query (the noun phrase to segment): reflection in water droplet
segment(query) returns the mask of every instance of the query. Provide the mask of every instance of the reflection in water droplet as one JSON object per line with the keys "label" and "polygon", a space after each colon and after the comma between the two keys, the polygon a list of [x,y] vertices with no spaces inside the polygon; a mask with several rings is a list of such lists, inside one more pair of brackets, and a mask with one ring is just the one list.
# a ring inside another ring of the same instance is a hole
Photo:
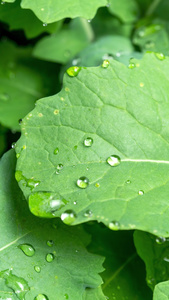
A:
{"label": "reflection in water droplet", "polygon": [[89,179],[87,177],[84,176],[80,177],[77,181],[77,186],[84,189],[88,187],[89,183]]}
{"label": "reflection in water droplet", "polygon": [[166,242],[166,238],[162,237],[157,237],[155,241],[156,241],[157,244],[162,244]]}
{"label": "reflection in water droplet", "polygon": [[52,240],[48,240],[47,243],[48,246],[51,247],[54,245],[54,241]]}
{"label": "reflection in water droplet", "polygon": [[136,67],[134,63],[130,63],[128,66],[129,69],[132,69]]}
{"label": "reflection in water droplet", "polygon": [[24,278],[16,276],[17,275],[12,274],[12,271],[8,269],[0,272],[0,278],[3,278],[5,281],[6,286],[14,291],[15,295],[21,300],[23,300],[25,299],[25,295],[29,290],[30,289],[27,282]]}
{"label": "reflection in water droplet", "polygon": [[85,217],[92,217],[93,214],[91,210],[87,210],[84,214]]}
{"label": "reflection in water droplet", "polygon": [[93,143],[93,139],[91,137],[87,137],[84,141],[84,145],[87,147],[91,147]]}
{"label": "reflection in water droplet", "polygon": [[37,264],[34,268],[34,270],[38,273],[42,272],[41,271],[41,269]]}
{"label": "reflection in water droplet", "polygon": [[143,190],[139,190],[138,194],[141,195],[145,194],[144,193],[144,191]]}
{"label": "reflection in water droplet", "polygon": [[111,222],[110,222],[108,226],[111,230],[115,230],[115,231],[120,229],[120,225],[118,221],[113,221]]}
{"label": "reflection in water droplet", "polygon": [[53,261],[54,259],[54,255],[52,253],[48,253],[46,256],[46,261],[49,263]]}
{"label": "reflection in water droplet", "polygon": [[42,294],[38,294],[34,299],[35,300],[48,300],[48,297],[46,295]]}
{"label": "reflection in water droplet", "polygon": [[81,69],[82,68],[77,66],[73,66],[69,68],[68,68],[66,72],[70,77],[76,77],[80,71]]}
{"label": "reflection in water droplet", "polygon": [[24,254],[30,257],[31,257],[35,254],[35,250],[32,245],[28,244],[22,244],[17,247],[22,250]]}
{"label": "reflection in water droplet", "polygon": [[59,148],[56,148],[54,151],[54,155],[57,155],[59,152]]}
{"label": "reflection in water droplet", "polygon": [[162,53],[155,53],[155,56],[160,60],[164,60],[165,59],[165,55]]}
{"label": "reflection in water droplet", "polygon": [[101,68],[108,68],[108,67],[110,64],[109,60],[104,60],[101,66],[103,67]]}
{"label": "reflection in water droplet", "polygon": [[76,215],[74,211],[72,210],[69,210],[65,211],[63,214],[62,212],[61,219],[63,222],[64,223],[68,225],[72,224],[75,220],[76,219]]}
{"label": "reflection in water droplet", "polygon": [[114,167],[119,165],[121,161],[120,157],[116,155],[110,155],[112,156],[108,157],[106,161],[109,165]]}
{"label": "reflection in water droplet", "polygon": [[43,23],[43,27],[46,27],[47,25],[47,23]]}
{"label": "reflection in water droplet", "polygon": [[14,143],[16,142],[12,143],[11,147],[12,147],[13,150],[16,146],[16,143]]}

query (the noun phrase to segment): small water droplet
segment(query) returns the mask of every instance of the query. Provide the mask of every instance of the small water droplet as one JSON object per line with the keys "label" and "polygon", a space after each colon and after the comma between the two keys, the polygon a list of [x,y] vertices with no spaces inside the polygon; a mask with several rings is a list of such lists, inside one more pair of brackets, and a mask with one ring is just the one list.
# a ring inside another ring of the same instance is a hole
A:
{"label": "small water droplet", "polygon": [[53,153],[55,154],[53,155],[57,155],[59,152],[59,148],[56,148]]}
{"label": "small water droplet", "polygon": [[47,25],[47,23],[43,23],[43,27],[46,27]]}
{"label": "small water droplet", "polygon": [[38,294],[34,299],[35,300],[48,300],[48,297],[46,295],[42,294]]}
{"label": "small water droplet", "polygon": [[59,170],[63,169],[63,164],[58,164],[57,166],[57,170],[61,171]]}
{"label": "small water droplet", "polygon": [[0,94],[0,100],[5,102],[9,100],[10,98],[10,97],[7,93],[4,93]]}
{"label": "small water droplet", "polygon": [[138,194],[141,195],[145,194],[144,193],[144,191],[143,190],[139,190]]}
{"label": "small water droplet", "polygon": [[14,149],[15,149],[16,145],[15,141],[13,144],[12,142],[11,148]]}
{"label": "small water droplet", "polygon": [[129,184],[132,182],[129,180],[127,180],[126,183]]}
{"label": "small water droplet", "polygon": [[97,187],[100,187],[100,185],[101,184],[97,183],[96,182],[95,187],[99,188]]}
{"label": "small water droplet", "polygon": [[80,71],[81,69],[82,68],[77,66],[73,66],[69,68],[68,68],[66,72],[70,77],[76,77]]}
{"label": "small water droplet", "polygon": [[35,254],[35,250],[32,245],[28,244],[22,244],[17,247],[22,250],[24,254],[30,257],[31,257]]}
{"label": "small water droplet", "polygon": [[76,205],[77,203],[77,201],[74,201],[73,204]]}
{"label": "small water droplet", "polygon": [[111,156],[107,158],[106,162],[111,166],[114,167],[119,165],[121,161],[120,157],[116,155],[111,155]]}
{"label": "small water droplet", "polygon": [[16,158],[19,158],[20,157],[20,153],[17,153],[16,156]]}
{"label": "small water droplet", "polygon": [[120,225],[118,221],[113,221],[111,222],[110,222],[108,226],[110,228],[108,229],[114,230],[115,230],[115,231],[120,229]]}
{"label": "small water droplet", "polygon": [[91,19],[86,20],[88,21],[89,24],[91,21]]}
{"label": "small water droplet", "polygon": [[93,143],[93,139],[91,137],[87,137],[84,141],[84,145],[87,147],[91,147]]}
{"label": "small water droplet", "polygon": [[54,259],[54,255],[52,253],[48,253],[46,256],[46,261],[49,263],[53,261]]}
{"label": "small water droplet", "polygon": [[104,60],[101,66],[103,67],[101,68],[108,68],[108,67],[110,64],[109,60]]}
{"label": "small water droplet", "polygon": [[136,67],[134,63],[129,63],[128,68],[131,69],[135,68]]}
{"label": "small water droplet", "polygon": [[41,8],[41,11],[44,11],[44,8]]}
{"label": "small water droplet", "polygon": [[93,214],[91,210],[87,210],[84,214],[85,217],[92,217]]}
{"label": "small water droplet", "polygon": [[165,55],[162,53],[155,53],[155,56],[160,60],[164,60],[165,59]]}
{"label": "small water droplet", "polygon": [[54,245],[54,241],[53,240],[49,240],[45,243],[50,247],[52,247]]}
{"label": "small water droplet", "polygon": [[34,270],[38,273],[42,272],[41,271],[41,270],[40,266],[36,265],[34,268]]}
{"label": "small water droplet", "polygon": [[20,126],[22,123],[22,119],[18,119],[20,120],[18,122]]}
{"label": "small water droplet", "polygon": [[58,115],[59,111],[57,108],[55,111],[54,109],[54,114],[57,115]]}
{"label": "small water droplet", "polygon": [[72,224],[75,220],[76,219],[76,215],[74,211],[72,210],[69,210],[65,211],[63,214],[62,212],[61,219],[63,222],[64,223],[68,225]]}
{"label": "small water droplet", "polygon": [[40,181],[35,180],[31,178],[32,179],[26,179],[25,177],[25,179],[27,182],[27,187],[30,187],[31,189],[32,190],[38,186],[40,182]]}
{"label": "small water droplet", "polygon": [[162,237],[157,237],[155,241],[156,241],[156,243],[160,245],[161,244],[165,243],[166,242],[166,238]]}
{"label": "small water droplet", "polygon": [[77,186],[84,189],[88,187],[89,183],[89,179],[87,177],[84,176],[80,177],[77,181]]}

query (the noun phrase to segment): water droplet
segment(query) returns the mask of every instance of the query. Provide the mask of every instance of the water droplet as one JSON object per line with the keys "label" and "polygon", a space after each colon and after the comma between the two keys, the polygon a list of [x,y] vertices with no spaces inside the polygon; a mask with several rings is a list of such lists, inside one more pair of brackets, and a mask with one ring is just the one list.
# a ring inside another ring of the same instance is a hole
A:
{"label": "water droplet", "polygon": [[80,177],[77,181],[77,186],[84,189],[88,187],[89,183],[89,179],[87,177],[84,176]]}
{"label": "water droplet", "polygon": [[162,53],[155,53],[155,56],[160,60],[164,60],[165,59],[165,55]]}
{"label": "water droplet", "polygon": [[63,214],[62,212],[61,219],[63,222],[64,223],[68,225],[72,224],[75,220],[76,219],[76,215],[74,211],[72,210],[69,210],[65,211]]}
{"label": "water droplet", "polygon": [[109,60],[104,60],[101,66],[104,68],[108,68],[108,67],[110,64]]}
{"label": "water droplet", "polygon": [[68,294],[65,294],[64,297],[65,299],[69,299],[69,298]]}
{"label": "water droplet", "polygon": [[129,63],[128,68],[131,69],[135,68],[136,67],[134,63]]}
{"label": "water droplet", "polygon": [[140,85],[140,87],[144,87],[144,83],[142,82],[138,85]]}
{"label": "water droplet", "polygon": [[10,97],[7,93],[4,93],[0,94],[0,100],[5,102],[9,100],[10,98]]}
{"label": "water droplet", "polygon": [[24,254],[30,257],[31,257],[35,254],[35,250],[32,245],[28,244],[22,244],[17,247],[20,248],[23,252]]}
{"label": "water droplet", "polygon": [[132,182],[129,180],[127,180],[126,183],[129,184]]}
{"label": "water droplet", "polygon": [[59,111],[57,108],[55,111],[54,109],[54,114],[57,115],[58,115]]}
{"label": "water droplet", "polygon": [[89,24],[91,21],[91,19],[86,20],[88,21]]}
{"label": "water droplet", "polygon": [[35,300],[48,300],[48,297],[46,295],[42,294],[38,294],[34,299]]}
{"label": "water droplet", "polygon": [[77,201],[74,201],[73,204],[76,205],[77,203]]}
{"label": "water droplet", "polygon": [[20,153],[17,153],[16,156],[16,158],[19,158],[20,157]]}
{"label": "water droplet", "polygon": [[53,261],[54,259],[54,255],[52,253],[48,253],[46,256],[46,261],[49,263]]}
{"label": "water droplet", "polygon": [[108,229],[114,230],[115,230],[115,231],[120,229],[120,225],[118,221],[113,221],[111,222],[110,222],[108,226],[110,228]]}
{"label": "water droplet", "polygon": [[66,72],[67,72],[67,74],[71,77],[76,77],[80,71],[81,69],[82,68],[77,66],[73,66],[69,68],[68,68]]}
{"label": "water droplet", "polygon": [[54,241],[52,240],[48,240],[46,244],[50,247],[52,247],[54,245]]}
{"label": "water droplet", "polygon": [[93,214],[91,210],[87,210],[84,214],[85,217],[92,217]]}
{"label": "water droplet", "polygon": [[84,141],[84,145],[87,147],[91,147],[93,143],[93,139],[91,137],[87,137]]}
{"label": "water droplet", "polygon": [[145,194],[144,193],[144,191],[143,190],[139,190],[138,194],[141,195]]}
{"label": "water droplet", "polygon": [[17,297],[18,298],[21,300],[23,300],[25,299],[25,295],[29,290],[30,289],[27,282],[24,278],[16,276],[17,275],[12,274],[12,271],[8,269],[0,272],[0,278],[3,278],[5,281],[6,286],[13,290]]}
{"label": "water droplet", "polygon": [[166,242],[166,238],[162,237],[157,237],[155,241],[156,241],[157,244],[162,244]]}
{"label": "water droplet", "polygon": [[100,185],[101,184],[97,183],[96,182],[95,187],[99,188],[97,187],[100,187]]}
{"label": "water droplet", "polygon": [[47,23],[43,23],[43,26],[46,27],[47,25]]}
{"label": "water droplet", "polygon": [[20,120],[18,122],[20,126],[22,123],[22,119],[18,119]]}
{"label": "water droplet", "polygon": [[41,271],[41,270],[40,266],[36,265],[34,268],[34,270],[38,273],[42,272]]}
{"label": "water droplet", "polygon": [[11,146],[13,150],[14,148],[15,150],[16,145],[15,141],[14,144],[13,142]]}
{"label": "water droplet", "polygon": [[38,116],[41,117],[44,115],[42,113],[38,113]]}
{"label": "water droplet", "polygon": [[59,148],[56,148],[53,153],[55,154],[53,155],[57,155],[59,152]]}
{"label": "water droplet", "polygon": [[111,156],[107,158],[106,162],[111,166],[114,167],[119,165],[121,161],[120,157],[116,155],[111,155]]}
{"label": "water droplet", "polygon": [[28,179],[24,178],[25,179],[27,183],[26,186],[31,188],[31,190],[32,190],[38,186],[40,182],[40,181],[35,180],[31,178],[32,179]]}
{"label": "water droplet", "polygon": [[44,11],[44,8],[41,8],[41,11]]}
{"label": "water droplet", "polygon": [[56,168],[57,168],[56,174],[58,174],[63,168],[63,164],[58,164]]}

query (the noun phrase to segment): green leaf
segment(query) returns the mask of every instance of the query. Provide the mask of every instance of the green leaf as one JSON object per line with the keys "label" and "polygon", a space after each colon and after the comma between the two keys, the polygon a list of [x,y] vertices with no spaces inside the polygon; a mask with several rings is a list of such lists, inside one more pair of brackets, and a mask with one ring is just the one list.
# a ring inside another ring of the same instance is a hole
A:
{"label": "green leaf", "polygon": [[65,27],[59,32],[54,35],[48,36],[41,39],[36,45],[32,54],[36,57],[42,59],[61,63],[65,63],[75,56],[76,54],[89,44],[89,42],[93,39],[93,35],[91,27],[89,23],[84,19],[80,18],[76,18],[70,22],[69,27]]}
{"label": "green leaf", "polygon": [[29,10],[25,10],[21,9],[20,5],[20,1],[19,0],[12,4],[13,5],[6,3],[5,4],[0,6],[0,21],[2,21],[8,24],[10,30],[14,30],[23,29],[28,39],[29,38],[33,38],[39,35],[44,32],[48,32],[51,33],[56,32],[59,28],[61,24],[61,22],[54,23],[50,24],[47,26],[40,21],[33,13],[33,12]]}
{"label": "green leaf", "polygon": [[31,48],[21,48],[17,47],[10,41],[5,40],[0,42],[0,54],[1,52],[0,61],[1,68],[0,71],[0,122],[5,126],[14,130],[20,130],[20,127],[18,123],[18,120],[24,117],[27,113],[33,109],[35,101],[36,100],[41,97],[48,95],[52,92],[56,92],[56,82],[55,77],[50,78],[49,75],[53,74],[54,71],[56,75],[56,67],[52,67],[43,63],[38,63],[35,59],[31,59]]}
{"label": "green leaf", "polygon": [[162,282],[155,286],[153,298],[153,300],[168,300],[169,298],[169,281],[165,281],[167,282]]}
{"label": "green leaf", "polygon": [[[77,77],[70,77],[67,73],[64,78],[62,91],[58,94],[38,101],[36,107],[32,112],[30,117],[24,119],[22,129],[22,135],[17,144],[16,150],[18,158],[17,167],[17,176],[20,186],[29,202],[30,209],[35,215],[52,218],[58,216],[65,218],[64,212],[68,210],[70,214],[69,222],[75,224],[94,220],[101,221],[112,229],[140,229],[160,235],[167,236],[169,224],[168,204],[169,174],[169,150],[168,115],[169,111],[168,96],[169,89],[168,80],[169,59],[159,54],[152,53],[137,61],[128,68],[122,64],[112,60],[109,64],[94,68],[82,68]],[[80,188],[80,183],[85,179],[87,183],[87,188]],[[51,202],[56,196],[58,201],[55,207],[51,206]],[[88,138],[94,141],[89,147],[85,145]]]}
{"label": "green leaf", "polygon": [[85,248],[89,244],[90,238],[81,226],[71,227],[66,226],[59,220],[48,220],[38,219],[29,212],[20,190],[14,178],[15,160],[15,152],[12,150],[4,155],[0,163],[0,195],[1,199],[0,206],[1,211],[0,228],[0,233],[1,237],[0,244],[0,258],[1,262],[0,275],[0,298],[6,299],[3,294],[8,293],[13,295],[11,299],[34,299],[39,294],[47,295],[48,299],[53,299],[53,295],[62,300],[67,299],[82,299],[88,300],[88,289],[90,294],[93,293],[94,299],[104,300],[105,297],[98,298],[101,283],[101,279],[98,273],[103,271],[102,265],[103,259],[99,255],[90,254]]}
{"label": "green leaf", "polygon": [[139,9],[138,5],[136,0],[127,0],[129,1],[123,0],[110,0],[110,2],[109,11],[113,14],[120,18],[121,20],[122,21],[127,23],[136,21],[138,17]]}
{"label": "green leaf", "polygon": [[[94,16],[98,8],[102,6],[106,6],[107,2],[107,0],[93,0],[89,2],[88,0],[84,0],[80,2],[77,0],[69,1],[71,0],[65,0],[63,6],[63,1],[61,0],[44,1],[38,0],[36,2],[33,0],[22,0],[21,3],[21,7],[25,9],[31,9],[40,20],[45,23],[51,23],[65,18],[69,18],[82,17],[88,19],[92,19]],[[5,2],[15,2],[15,0],[5,0]]]}
{"label": "green leaf", "polygon": [[137,251],[139,255],[143,260],[145,262],[147,274],[146,278],[147,280],[148,285],[153,289],[156,284],[162,281],[168,280],[169,274],[169,239],[167,238],[154,236],[145,232],[137,231],[134,234],[134,240]]}
{"label": "green leaf", "polygon": [[102,287],[104,294],[110,299],[128,299],[133,300],[135,299],[140,300],[144,299],[147,300],[152,299],[152,294],[151,290],[147,286],[145,280],[145,270],[144,265],[136,253],[135,248],[133,244],[133,232],[129,231],[127,232],[125,231],[113,232],[108,229],[100,224],[92,224],[88,223],[85,227],[88,232],[92,235],[92,242],[88,248],[90,252],[104,256],[105,260],[104,264],[105,270],[101,275],[104,283]]}

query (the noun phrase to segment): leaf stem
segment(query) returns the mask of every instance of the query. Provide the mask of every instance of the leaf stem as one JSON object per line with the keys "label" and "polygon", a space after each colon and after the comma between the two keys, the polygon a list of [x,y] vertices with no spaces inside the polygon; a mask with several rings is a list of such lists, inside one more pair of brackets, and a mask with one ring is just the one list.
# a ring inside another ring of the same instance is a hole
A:
{"label": "leaf stem", "polygon": [[157,7],[161,1],[162,0],[154,0],[150,5],[146,13],[146,16],[148,16],[152,15]]}

